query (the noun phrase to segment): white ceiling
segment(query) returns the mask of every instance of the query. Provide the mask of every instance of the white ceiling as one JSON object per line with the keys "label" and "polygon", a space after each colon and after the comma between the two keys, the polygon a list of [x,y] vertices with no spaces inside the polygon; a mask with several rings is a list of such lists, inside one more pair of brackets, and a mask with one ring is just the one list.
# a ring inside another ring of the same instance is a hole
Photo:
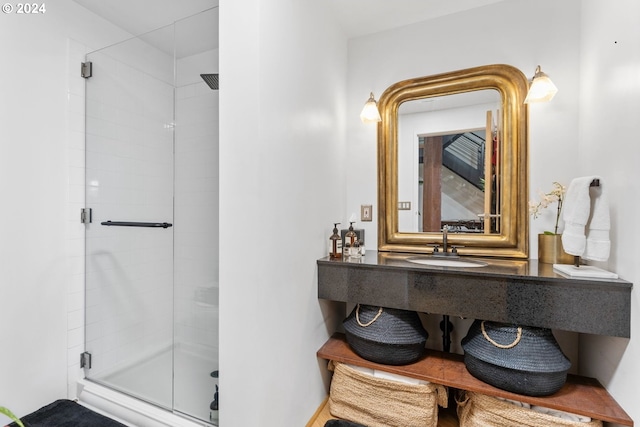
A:
{"label": "white ceiling", "polygon": [[[348,37],[356,37],[431,19],[442,16],[507,0],[326,0],[326,4],[333,11]],[[140,35],[164,26],[207,9],[218,6],[220,0],[72,0],[134,35]]]}
{"label": "white ceiling", "polygon": [[331,7],[349,38],[361,36],[432,19],[438,17],[484,6],[490,4],[507,0],[327,0],[327,4]]}
{"label": "white ceiling", "polygon": [[72,0],[75,2],[135,36],[172,24],[176,21],[196,14],[204,10],[218,6],[219,0]]}
{"label": "white ceiling", "polygon": [[171,55],[175,54],[177,58],[181,58],[218,48],[218,28],[211,23],[218,21],[218,0],[190,0],[186,1],[168,0],[72,0],[75,2],[149,44]]}

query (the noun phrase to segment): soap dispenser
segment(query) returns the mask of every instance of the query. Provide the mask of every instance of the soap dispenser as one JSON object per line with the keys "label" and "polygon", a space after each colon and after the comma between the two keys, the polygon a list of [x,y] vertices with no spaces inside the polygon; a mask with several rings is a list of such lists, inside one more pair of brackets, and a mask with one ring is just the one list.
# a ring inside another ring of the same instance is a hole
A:
{"label": "soap dispenser", "polygon": [[337,226],[341,223],[334,223],[333,233],[330,237],[330,258],[334,259],[338,259],[342,258],[342,244],[340,234],[339,236]]}
{"label": "soap dispenser", "polygon": [[351,246],[349,242],[345,242],[343,250],[343,259],[347,259],[351,257]]}
{"label": "soap dispenser", "polygon": [[350,222],[350,225],[348,230],[345,235],[345,242],[349,242],[350,246],[353,248],[356,241],[358,237],[355,231],[354,232],[353,223],[355,222]]}
{"label": "soap dispenser", "polygon": [[360,242],[357,240],[355,240],[353,245],[351,249],[350,256],[353,258],[361,258],[362,254],[361,251]]}

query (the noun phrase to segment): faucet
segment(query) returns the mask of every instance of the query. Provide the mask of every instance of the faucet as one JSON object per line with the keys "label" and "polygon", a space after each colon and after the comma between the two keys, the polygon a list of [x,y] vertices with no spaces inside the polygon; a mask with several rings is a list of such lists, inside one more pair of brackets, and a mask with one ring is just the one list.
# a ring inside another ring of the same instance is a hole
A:
{"label": "faucet", "polygon": [[448,251],[448,225],[445,224],[442,229],[443,235],[442,251],[440,252],[436,244],[432,256],[443,256],[456,257],[458,256],[456,248],[452,246],[451,252]]}
{"label": "faucet", "polygon": [[447,254],[447,241],[448,225],[445,224],[443,227],[443,254]]}

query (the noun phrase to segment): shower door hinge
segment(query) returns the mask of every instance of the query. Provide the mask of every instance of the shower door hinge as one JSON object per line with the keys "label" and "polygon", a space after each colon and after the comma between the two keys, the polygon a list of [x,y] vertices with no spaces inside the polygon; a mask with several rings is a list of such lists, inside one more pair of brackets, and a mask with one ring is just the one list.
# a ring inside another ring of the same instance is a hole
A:
{"label": "shower door hinge", "polygon": [[81,353],[80,358],[80,367],[82,368],[91,369],[92,356],[91,353],[84,351],[86,352]]}
{"label": "shower door hinge", "polygon": [[87,78],[92,77],[92,62],[88,61],[86,62],[82,62],[81,65],[81,75],[83,78]]}
{"label": "shower door hinge", "polygon": [[92,222],[92,209],[90,208],[81,208],[81,214],[80,219],[81,217],[81,223],[86,224],[88,224]]}

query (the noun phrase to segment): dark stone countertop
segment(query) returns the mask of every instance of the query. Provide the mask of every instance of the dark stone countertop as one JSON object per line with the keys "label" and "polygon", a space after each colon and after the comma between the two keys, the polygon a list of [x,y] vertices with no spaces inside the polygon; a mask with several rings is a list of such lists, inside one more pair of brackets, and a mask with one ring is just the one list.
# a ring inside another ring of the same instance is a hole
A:
{"label": "dark stone countertop", "polygon": [[328,257],[318,260],[318,297],[329,300],[376,305],[436,314],[441,314],[602,335],[630,337],[631,283],[620,279],[568,278],[554,272],[551,264],[540,263],[536,260],[512,260],[463,257],[464,260],[478,259],[489,264],[483,267],[437,267],[411,263],[406,259],[417,254],[381,253],[370,251],[361,259],[333,260]]}

